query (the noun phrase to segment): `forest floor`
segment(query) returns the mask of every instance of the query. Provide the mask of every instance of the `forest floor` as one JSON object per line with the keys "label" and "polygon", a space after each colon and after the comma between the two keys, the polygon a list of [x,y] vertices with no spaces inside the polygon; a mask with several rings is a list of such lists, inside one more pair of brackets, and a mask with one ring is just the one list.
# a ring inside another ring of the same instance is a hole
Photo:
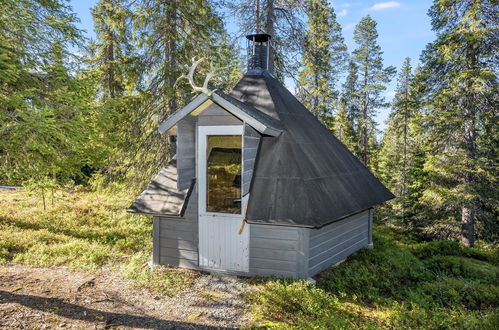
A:
{"label": "forest floor", "polygon": [[126,213],[131,197],[85,191],[57,191],[53,201],[48,195],[45,211],[39,197],[22,191],[0,191],[0,328],[141,328],[254,327],[338,329],[360,328],[496,329],[499,322],[499,249],[495,247],[467,248],[451,241],[423,241],[414,235],[394,226],[375,225],[373,235],[375,249],[362,249],[339,265],[323,272],[316,277],[317,284],[289,279],[262,279],[212,275],[200,272],[163,266],[149,267],[152,224],[150,218]]}
{"label": "forest floor", "polygon": [[0,266],[0,327],[14,329],[75,328],[79,329],[132,328],[160,329],[175,328],[220,328],[241,326],[248,321],[242,298],[245,283],[233,277],[220,277],[203,274],[199,276],[194,285],[179,295],[171,297],[152,294],[147,289],[130,287],[126,280],[109,271],[99,271],[92,274],[69,270],[65,267],[40,268],[16,264]]}

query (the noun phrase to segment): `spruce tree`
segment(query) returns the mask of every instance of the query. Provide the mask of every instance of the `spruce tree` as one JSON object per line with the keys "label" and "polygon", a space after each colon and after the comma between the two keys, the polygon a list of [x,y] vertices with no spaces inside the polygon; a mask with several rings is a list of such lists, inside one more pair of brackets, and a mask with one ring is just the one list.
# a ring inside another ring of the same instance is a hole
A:
{"label": "spruce tree", "polygon": [[61,182],[83,179],[85,166],[94,166],[90,162],[91,158],[86,154],[88,139],[92,129],[89,124],[90,120],[90,105],[92,101],[93,93],[91,81],[76,73],[81,62],[71,47],[81,46],[83,42],[81,31],[75,27],[77,19],[69,6],[63,1],[56,0],[40,1],[25,0],[19,1],[5,0],[0,3],[0,64],[2,71],[0,78],[0,177],[6,184],[20,184],[30,179],[39,182],[45,182],[48,176]]}
{"label": "spruce tree", "polygon": [[412,117],[413,107],[410,88],[414,78],[409,58],[406,58],[399,73],[398,82],[394,99],[392,105],[392,110],[389,116],[388,125],[384,139],[383,147],[385,164],[386,170],[390,172],[386,174],[390,177],[390,188],[395,192],[397,196],[402,196],[406,193],[407,187],[408,149],[409,137],[410,139],[409,125]]}
{"label": "spruce tree", "polygon": [[132,14],[127,3],[121,0],[100,0],[91,10],[97,40],[90,44],[90,48],[93,53],[91,64],[94,69],[97,73],[100,79],[99,88],[101,92],[101,97],[104,101],[108,99],[114,99],[123,95],[125,88],[126,81],[125,72],[128,66],[134,57],[132,39]]}
{"label": "spruce tree", "polygon": [[460,219],[460,241],[467,246],[474,246],[477,219],[482,237],[497,237],[497,210],[490,206],[490,200],[497,200],[499,195],[497,185],[497,164],[491,149],[498,149],[497,137],[489,136],[494,133],[493,127],[497,125],[497,64],[499,60],[497,25],[497,5],[494,1],[448,0],[436,0],[429,12],[433,29],[437,34],[437,40],[428,45],[422,56],[426,78],[426,95],[428,102],[427,123],[431,155],[424,166],[429,173],[430,184],[424,194],[429,207],[440,212],[443,219],[449,218]]}
{"label": "spruce tree", "polygon": [[324,123],[332,120],[335,107],[338,98],[337,81],[344,68],[347,56],[346,48],[339,23],[336,20],[336,16],[333,9],[327,0],[307,0],[306,7],[308,29],[305,35],[305,45],[302,60],[304,69],[299,74],[298,88],[300,101],[320,120]]}
{"label": "spruce tree", "polygon": [[[409,187],[414,183],[414,178],[410,177],[411,167],[414,166],[415,158],[421,155],[415,153],[421,150],[422,144],[419,133],[415,128],[419,123],[421,98],[416,80],[410,63],[410,59],[406,58],[402,65],[398,78],[398,83],[387,125],[383,138],[380,154],[380,176],[382,180],[387,186],[398,198],[391,203],[394,210],[394,215],[403,219],[406,226],[408,223],[408,213],[410,208],[408,196]],[[412,203],[417,203],[413,199]]]}
{"label": "spruce tree", "polygon": [[237,72],[236,54],[229,42],[220,17],[210,1],[204,0],[185,1],[175,0],[142,0],[133,3],[131,9],[133,16],[133,34],[137,44],[139,57],[137,71],[141,73],[133,90],[135,96],[127,99],[133,103],[128,106],[135,109],[127,118],[129,122],[123,141],[123,146],[119,147],[113,171],[132,188],[139,188],[160,170],[175,154],[175,144],[169,143],[168,139],[158,134],[157,127],[161,122],[188,102],[193,96],[191,87],[183,80],[177,81],[180,75],[186,73],[194,58],[207,57],[200,67],[201,74],[211,63],[217,66],[227,68],[217,73],[221,80],[215,82],[217,88],[224,89],[234,82]]}
{"label": "spruce tree", "polygon": [[370,152],[369,145],[370,136],[373,136],[372,132],[376,130],[374,118],[378,109],[387,105],[382,94],[386,89],[386,84],[390,82],[391,78],[395,72],[395,68],[390,66],[385,68],[383,65],[382,52],[377,42],[378,34],[376,29],[377,23],[368,15],[357,24],[354,33],[354,40],[359,47],[353,51],[353,59],[359,70],[359,102],[358,129],[357,134],[359,141],[361,160],[367,165],[369,165],[369,156]]}

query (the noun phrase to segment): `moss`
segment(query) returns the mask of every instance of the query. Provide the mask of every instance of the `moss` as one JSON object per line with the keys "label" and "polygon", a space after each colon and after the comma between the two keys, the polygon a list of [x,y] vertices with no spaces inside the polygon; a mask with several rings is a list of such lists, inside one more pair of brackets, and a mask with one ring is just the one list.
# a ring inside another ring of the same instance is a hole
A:
{"label": "moss", "polygon": [[88,271],[94,271],[104,266],[124,269],[124,275],[134,283],[160,293],[173,294],[186,288],[192,280],[184,271],[173,269],[152,269],[140,267],[151,254],[152,241],[151,237],[152,225],[148,218],[127,213],[126,209],[131,202],[123,196],[81,191],[59,191],[54,206],[50,205],[45,212],[39,201],[21,192],[0,193],[0,263],[17,262],[40,266],[64,265],[70,268]]}
{"label": "moss", "polygon": [[271,280],[259,286],[259,290],[252,293],[250,299],[253,313],[262,325],[270,325],[278,327],[313,328],[414,328],[437,329],[493,329],[498,323],[499,290],[497,278],[498,267],[495,261],[496,250],[462,248],[454,242],[440,241],[422,243],[411,238],[404,238],[404,233],[400,229],[375,225],[374,238],[375,249],[360,251],[343,263],[324,272],[318,276],[317,288],[300,281]]}

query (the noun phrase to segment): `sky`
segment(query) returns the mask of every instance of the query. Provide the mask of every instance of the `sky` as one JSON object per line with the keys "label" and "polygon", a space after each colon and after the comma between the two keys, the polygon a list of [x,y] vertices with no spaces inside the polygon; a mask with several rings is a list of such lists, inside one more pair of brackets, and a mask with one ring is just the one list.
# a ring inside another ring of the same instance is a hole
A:
{"label": "sky", "polygon": [[[368,0],[350,1],[331,1],[339,22],[341,24],[346,43],[350,52],[356,48],[353,38],[354,27],[363,17],[369,14],[378,23],[377,28],[379,36],[378,42],[384,54],[384,66],[392,65],[399,69],[404,59],[410,56],[414,67],[418,62],[419,57],[426,44],[435,39],[435,35],[431,29],[430,20],[426,13],[432,4],[432,0],[402,0],[396,1]],[[85,31],[88,38],[94,38],[92,17],[89,9],[96,4],[97,0],[69,0],[80,21],[79,27]],[[377,115],[378,129],[385,130],[385,122],[388,117],[389,109],[381,109]],[[396,77],[387,87],[386,96],[388,100],[393,96],[396,84]],[[236,33],[237,29],[236,22],[229,21],[226,26],[230,33]],[[292,89],[288,82],[288,88]]]}

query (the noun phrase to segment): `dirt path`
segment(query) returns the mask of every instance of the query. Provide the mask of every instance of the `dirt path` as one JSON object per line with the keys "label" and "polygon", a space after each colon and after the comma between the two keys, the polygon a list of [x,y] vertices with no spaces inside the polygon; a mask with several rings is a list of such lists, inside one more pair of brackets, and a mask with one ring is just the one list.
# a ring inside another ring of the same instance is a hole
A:
{"label": "dirt path", "polygon": [[144,289],[131,288],[126,282],[110,272],[102,271],[93,275],[84,273],[70,271],[63,267],[33,268],[21,265],[0,266],[0,328],[72,328],[76,329],[135,328],[160,329],[171,328],[232,328],[242,326],[249,321],[241,295],[248,288],[244,281],[235,277],[208,275],[201,275],[190,289],[176,297],[155,296]]}

